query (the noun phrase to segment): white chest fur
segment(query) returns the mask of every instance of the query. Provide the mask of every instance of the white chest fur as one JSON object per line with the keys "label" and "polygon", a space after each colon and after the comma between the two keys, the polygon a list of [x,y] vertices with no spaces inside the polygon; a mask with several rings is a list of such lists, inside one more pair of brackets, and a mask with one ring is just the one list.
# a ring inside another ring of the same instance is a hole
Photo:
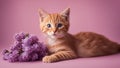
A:
{"label": "white chest fur", "polygon": [[60,41],[55,38],[48,38],[48,44],[51,46],[53,46],[61,43],[63,41]]}

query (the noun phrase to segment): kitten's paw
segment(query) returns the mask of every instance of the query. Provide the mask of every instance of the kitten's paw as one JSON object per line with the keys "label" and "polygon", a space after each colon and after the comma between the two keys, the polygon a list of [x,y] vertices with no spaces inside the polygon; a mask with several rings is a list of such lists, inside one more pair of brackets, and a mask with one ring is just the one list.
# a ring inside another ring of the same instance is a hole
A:
{"label": "kitten's paw", "polygon": [[53,56],[47,56],[43,57],[42,61],[45,63],[51,63],[57,61],[57,58]]}

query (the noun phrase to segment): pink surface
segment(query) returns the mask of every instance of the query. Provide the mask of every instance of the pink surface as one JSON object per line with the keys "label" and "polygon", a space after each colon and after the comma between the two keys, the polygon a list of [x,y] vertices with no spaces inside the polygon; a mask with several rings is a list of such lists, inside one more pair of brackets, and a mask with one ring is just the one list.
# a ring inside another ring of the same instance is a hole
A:
{"label": "pink surface", "polygon": [[19,63],[21,62],[14,63],[10,63],[6,61],[5,61],[0,58],[0,68],[120,68],[120,54],[115,54],[117,55],[108,56],[92,58],[82,58],[71,60],[64,61],[53,63],[49,63],[45,64],[47,63],[42,63],[41,61],[33,62],[29,62]]}
{"label": "pink surface", "polygon": [[[120,19],[120,0],[77,0],[0,0],[0,51],[5,48],[9,48],[11,44],[13,44],[14,38],[13,40],[13,36],[15,33],[23,31],[24,32],[28,32],[36,35],[39,37],[40,41],[44,41],[43,35],[41,33],[39,27],[39,22],[38,9],[41,8],[42,8],[49,12],[59,12],[66,8],[66,7],[70,7],[71,9],[70,25],[71,24],[69,32],[73,34],[74,34],[81,31],[89,31],[96,32],[102,34],[103,34],[112,40],[118,42],[120,42]],[[36,68],[57,68],[55,67],[61,68],[61,67],[65,68],[69,67],[70,68],[76,67],[77,68],[120,68],[120,54],[116,54],[116,55],[107,56],[103,57],[91,58],[83,58],[58,62],[57,63],[47,64],[43,63],[39,61],[40,62],[15,63],[11,63],[2,60],[2,56],[0,54],[0,68],[23,68],[27,67],[31,68],[35,67]]]}

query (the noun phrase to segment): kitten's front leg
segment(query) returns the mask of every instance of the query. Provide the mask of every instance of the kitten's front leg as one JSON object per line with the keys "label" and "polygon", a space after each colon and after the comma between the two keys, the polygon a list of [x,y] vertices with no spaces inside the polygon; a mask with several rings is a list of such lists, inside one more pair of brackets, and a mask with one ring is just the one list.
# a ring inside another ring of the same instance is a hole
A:
{"label": "kitten's front leg", "polygon": [[56,62],[61,60],[65,60],[72,59],[77,57],[75,53],[71,51],[60,51],[58,52],[57,52],[51,55],[43,57],[42,61],[46,63]]}

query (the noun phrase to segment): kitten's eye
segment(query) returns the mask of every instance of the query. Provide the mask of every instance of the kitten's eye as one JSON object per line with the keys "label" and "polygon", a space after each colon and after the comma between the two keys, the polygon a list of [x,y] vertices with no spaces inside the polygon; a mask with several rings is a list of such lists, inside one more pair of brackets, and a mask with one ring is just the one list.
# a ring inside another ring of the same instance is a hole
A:
{"label": "kitten's eye", "polygon": [[60,22],[57,26],[58,28],[63,26],[62,25]]}
{"label": "kitten's eye", "polygon": [[47,27],[50,28],[51,26],[51,24],[47,24]]}

